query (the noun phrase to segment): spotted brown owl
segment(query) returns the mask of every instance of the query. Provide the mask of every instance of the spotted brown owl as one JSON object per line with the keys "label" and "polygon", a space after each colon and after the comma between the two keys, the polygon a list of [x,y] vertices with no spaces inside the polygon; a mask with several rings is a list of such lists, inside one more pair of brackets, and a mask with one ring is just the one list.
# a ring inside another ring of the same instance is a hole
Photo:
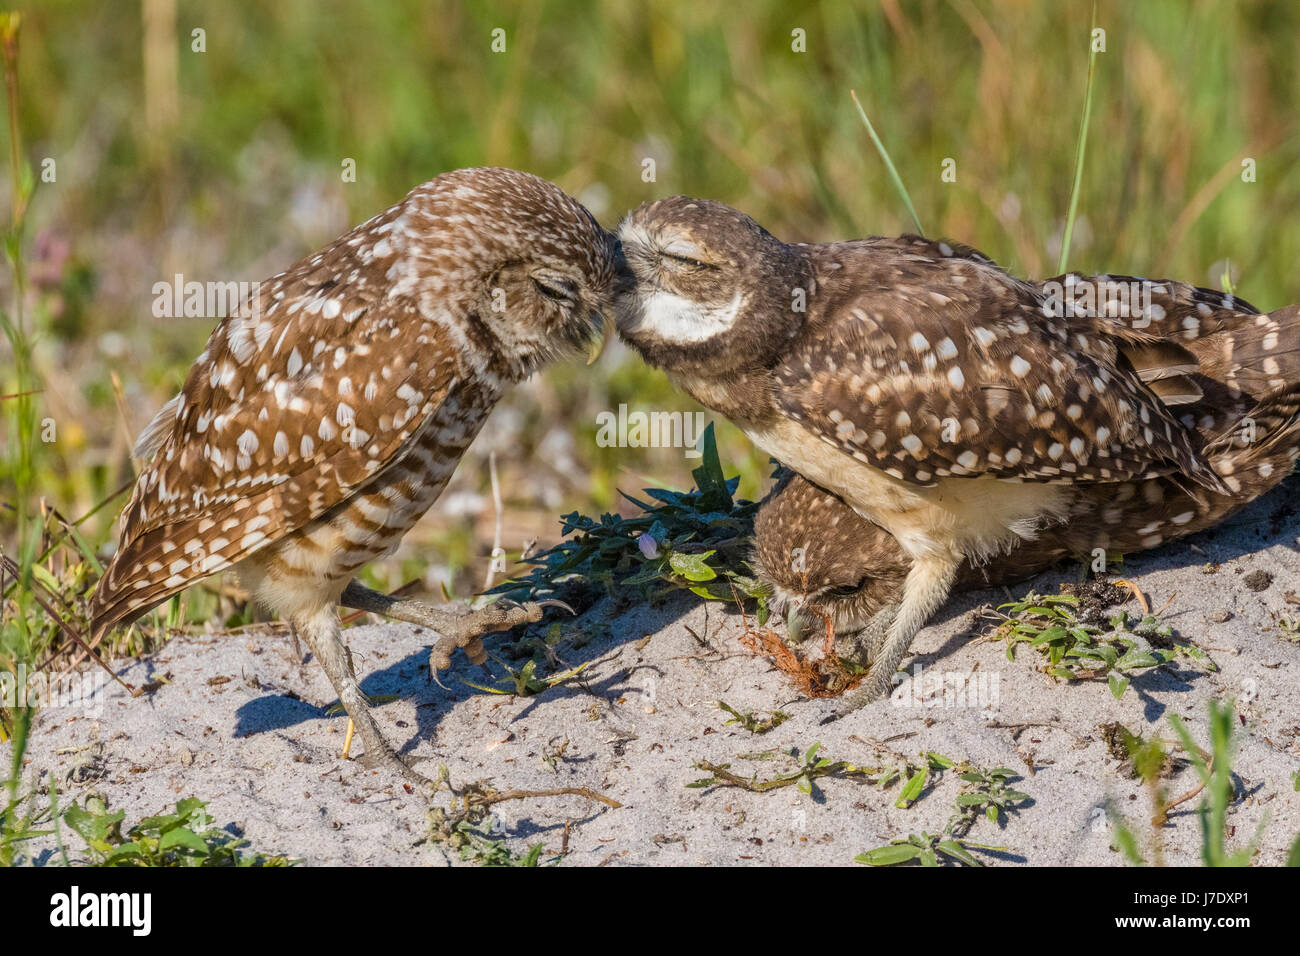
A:
{"label": "spotted brown owl", "polygon": [[352,578],[364,564],[389,553],[436,499],[504,390],[592,337],[607,301],[614,272],[614,241],[580,203],[543,179],[509,169],[479,168],[446,173],[414,189],[405,199],[268,281],[240,311],[220,322],[177,395],[141,434],[135,454],[149,461],[121,518],[120,544],[92,597],[96,634],[133,619],[203,577],[233,567],[259,602],[294,625],[320,661],[365,744],[367,762],[411,775],[377,729],[340,639],[336,603],[427,625],[441,635],[430,665],[445,665],[450,649],[461,645],[481,659],[480,635],[541,618],[541,605],[495,605],[464,617],[368,591]]}
{"label": "spotted brown owl", "polygon": [[[983,563],[963,562],[955,588],[977,588],[1029,578],[1067,556],[1092,560],[1097,549],[1128,554],[1208,528],[1271,489],[1291,473],[1300,448],[1300,357],[1280,343],[1296,340],[1300,309],[1292,307],[1261,317],[1243,300],[1173,282],[1160,282],[1149,303],[1161,314],[1157,334],[1180,341],[1198,363],[1181,392],[1200,393],[1200,398],[1177,406],[1180,421],[1201,433],[1211,466],[1230,483],[1231,494],[1197,493],[1171,475],[1138,482],[1080,484],[1067,520]],[[887,609],[899,603],[910,561],[895,539],[831,494],[794,473],[786,472],[762,503],[755,520],[754,561],[758,577],[771,589],[773,607],[785,616],[789,633],[797,640],[818,612],[830,615],[836,633],[851,636],[843,656],[868,658]],[[1257,400],[1224,380],[1249,375],[1240,365],[1242,361],[1262,367],[1271,357],[1266,383],[1257,376],[1248,384],[1261,397]],[[1044,288],[1102,281],[1098,277],[1065,276],[1041,284]],[[1232,440],[1216,445],[1213,439],[1228,432]]]}
{"label": "spotted brown owl", "polygon": [[[760,447],[891,535],[908,559],[901,589],[864,689],[868,697],[884,696],[913,636],[949,594],[964,564],[981,565],[1057,527],[1070,525],[1081,488],[1101,486],[1112,496],[1162,478],[1200,502],[1241,491],[1241,479],[1210,464],[1211,452],[1235,440],[1238,418],[1290,380],[1281,363],[1295,361],[1295,329],[1227,297],[1212,304],[1190,287],[1136,281],[1140,311],[1110,317],[1104,304],[1078,310],[1070,276],[1053,288],[1018,280],[969,248],[903,236],[811,245],[782,243],[747,216],[720,203],[678,197],[642,206],[618,229],[625,258],[615,303],[619,330],[625,340],[701,403],[730,417]],[[1204,426],[1184,407],[1203,401],[1205,386],[1222,390],[1223,419]],[[1221,350],[1199,358],[1185,346],[1230,324],[1235,331],[1218,339]],[[1140,535],[1147,548],[1162,540],[1163,519]],[[1161,295],[1188,298],[1185,311],[1160,306]],[[1168,516],[1190,523],[1199,511]]]}

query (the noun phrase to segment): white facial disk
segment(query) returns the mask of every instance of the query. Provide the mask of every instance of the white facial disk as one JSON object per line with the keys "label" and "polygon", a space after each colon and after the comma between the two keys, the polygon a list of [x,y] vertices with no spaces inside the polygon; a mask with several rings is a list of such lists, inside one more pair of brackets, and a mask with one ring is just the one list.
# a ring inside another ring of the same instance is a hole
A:
{"label": "white facial disk", "polygon": [[640,311],[627,329],[628,333],[656,339],[666,344],[698,344],[730,330],[740,315],[745,300],[739,290],[730,303],[723,306],[704,306],[671,293],[656,290],[642,296]]}

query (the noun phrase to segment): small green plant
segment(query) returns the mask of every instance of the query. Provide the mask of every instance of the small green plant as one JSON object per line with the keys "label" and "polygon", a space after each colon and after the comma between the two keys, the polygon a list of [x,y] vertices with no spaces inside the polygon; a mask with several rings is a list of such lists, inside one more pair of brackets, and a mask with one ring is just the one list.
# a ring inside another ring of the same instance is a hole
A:
{"label": "small green plant", "polygon": [[0,868],[7,868],[24,861],[21,844],[29,840],[54,833],[54,829],[41,829],[53,819],[53,809],[48,805],[39,807],[32,801],[30,793],[9,798],[0,809]]}
{"label": "small green plant", "polygon": [[[888,866],[917,861],[923,866],[939,866],[942,856],[969,867],[983,865],[970,851],[1002,852],[1008,848],[972,842],[965,836],[981,816],[995,824],[1001,823],[1003,817],[1029,799],[1028,795],[1011,788],[1010,783],[1020,777],[1008,768],[983,769],[968,763],[956,764],[950,759],[931,752],[925,779],[914,774],[904,791],[913,790],[918,797],[928,778],[928,768],[956,769],[963,784],[955,802],[955,811],[941,832],[934,834],[923,831],[891,840],[889,844],[865,852],[854,858],[857,863],[873,866]],[[896,806],[903,806],[901,797]]]}
{"label": "small green plant", "polygon": [[[730,771],[731,764],[717,764],[707,761],[696,761],[693,768],[709,773],[709,777],[701,778],[686,784],[688,788],[734,787],[761,793],[792,786],[809,796],[816,793],[815,780],[826,777],[875,777],[879,772],[876,768],[860,767],[846,761],[832,761],[819,755],[822,746],[820,742],[811,745],[801,756],[797,748],[788,751],[787,756],[794,758],[795,769],[762,781],[756,777],[746,778]],[[741,755],[757,760],[762,755]]]}
{"label": "small green plant", "polygon": [[1281,636],[1286,640],[1292,643],[1300,643],[1300,618],[1289,616],[1283,616],[1277,619],[1278,628]]}
{"label": "small green plant", "polygon": [[1206,866],[1248,866],[1257,848],[1256,842],[1231,853],[1225,847],[1226,813],[1235,791],[1232,775],[1232,765],[1236,752],[1234,736],[1235,714],[1231,703],[1220,705],[1216,700],[1209,703],[1210,753],[1208,757],[1195,742],[1179,716],[1171,713],[1169,720],[1196,772],[1204,789],[1205,796],[1198,810],[1202,834],[1202,859]]}
{"label": "small green plant", "polygon": [[719,708],[731,715],[731,718],[724,722],[724,726],[739,724],[751,733],[758,734],[765,734],[791,718],[790,714],[779,710],[774,712],[766,718],[760,718],[748,711],[741,713],[720,699],[717,703]]}
{"label": "small green plant", "polygon": [[1161,625],[1157,616],[1149,614],[1135,621],[1122,611],[1109,619],[1110,630],[1081,621],[1074,612],[1080,600],[1072,595],[1041,595],[1031,592],[1020,600],[1003,604],[999,608],[1005,619],[996,636],[1007,642],[1006,659],[1014,660],[1017,645],[1024,643],[1046,657],[1045,672],[1063,680],[1106,679],[1114,696],[1122,697],[1135,673],[1164,665],[1180,657],[1192,659],[1209,669],[1214,668],[1204,651],[1194,645],[1176,639],[1168,626]]}
{"label": "small green plant", "polygon": [[541,677],[536,675],[537,661],[533,659],[528,659],[519,670],[515,670],[497,656],[492,654],[493,659],[505,669],[508,676],[496,682],[502,687],[489,687],[468,681],[463,681],[466,685],[486,693],[522,697],[533,696],[572,680],[586,668],[590,662],[585,662],[579,666],[560,673]]}
{"label": "small green plant", "polygon": [[[471,862],[486,867],[537,867],[541,865],[541,858],[545,848],[543,843],[532,844],[524,854],[517,854],[502,840],[494,839],[491,833],[469,823],[456,824],[454,844],[462,861]],[[559,863],[559,856],[547,862],[552,865]]]}
{"label": "small green plant", "polygon": [[709,600],[734,600],[738,596],[758,598],[760,625],[768,618],[763,592],[746,562],[756,504],[733,497],[740,478],[724,478],[711,423],[701,435],[702,464],[692,472],[697,487],[687,492],[647,488],[644,493],[656,503],[648,503],[624,494],[641,512],[630,517],[606,513],[598,519],[572,511],[561,519],[565,540],[527,560],[534,566],[522,577],[505,582],[487,591],[523,601],[565,589],[610,594],[635,587],[645,600],[654,601],[675,590],[686,589]]}
{"label": "small green plant", "polygon": [[446,792],[450,798],[446,806],[431,804],[428,814],[429,828],[426,840],[444,845],[456,851],[462,859],[486,866],[538,866],[545,848],[540,844],[533,845],[521,856],[514,853],[504,842],[493,835],[492,806],[505,801],[567,795],[574,795],[618,809],[622,804],[586,787],[499,791],[486,779],[460,787],[453,786],[447,765],[441,765],[434,781],[434,794]]}
{"label": "small green plant", "polygon": [[247,842],[215,827],[213,818],[206,813],[206,803],[193,797],[178,801],[175,812],[152,816],[137,822],[124,837],[121,827],[125,811],[110,812],[103,798],[92,795],[81,805],[70,806],[61,819],[85,841],[92,865],[106,867],[282,867],[296,864],[285,857],[246,852]]}
{"label": "small green plant", "polygon": [[[1157,806],[1151,822],[1157,835],[1152,857],[1157,865],[1162,863],[1160,830],[1166,823],[1169,810],[1203,793],[1202,799],[1196,811],[1202,833],[1201,862],[1206,867],[1241,867],[1250,865],[1258,849],[1267,819],[1262,821],[1253,839],[1245,846],[1232,851],[1226,847],[1227,811],[1235,794],[1232,765],[1237,749],[1235,735],[1236,716],[1233,704],[1209,701],[1209,751],[1201,749],[1177,714],[1169,714],[1169,722],[1198,779],[1198,786],[1180,797],[1166,800],[1162,790],[1154,790],[1154,781],[1165,773],[1170,757],[1158,741],[1145,741],[1128,733],[1125,738],[1135,770],[1153,789]],[[1135,831],[1112,806],[1108,811],[1114,844],[1133,865],[1150,865]],[[1300,835],[1288,852],[1287,866],[1300,866]]]}
{"label": "small green plant", "polygon": [[952,768],[957,765],[948,757],[932,752],[922,754],[923,761],[918,765],[905,758],[901,758],[894,766],[883,773],[878,782],[880,788],[885,789],[896,780],[906,779],[894,804],[895,808],[906,809],[914,804],[921,796],[930,782],[932,772],[941,772]]}

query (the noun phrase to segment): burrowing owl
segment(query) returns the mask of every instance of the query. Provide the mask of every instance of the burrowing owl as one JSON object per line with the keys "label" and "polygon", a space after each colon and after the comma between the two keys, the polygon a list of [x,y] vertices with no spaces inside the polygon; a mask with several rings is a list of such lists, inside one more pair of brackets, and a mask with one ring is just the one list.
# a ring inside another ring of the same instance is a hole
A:
{"label": "burrowing owl", "polygon": [[449,172],[416,188],[402,201],[265,283],[253,300],[218,325],[179,393],[141,434],[135,454],[149,461],[121,518],[120,544],[93,597],[95,633],[134,619],[193,582],[233,566],[259,602],[295,626],[324,668],[365,745],[367,763],[414,775],[383,740],[347,658],[333,606],[342,604],[425,625],[441,635],[430,666],[444,665],[456,645],[481,655],[480,635],[541,618],[541,605],[496,605],[464,617],[372,592],[351,579],[365,563],[391,552],[437,497],[504,389],[591,337],[609,298],[615,243],[581,204],[545,180],[513,170],[485,168]]}
{"label": "burrowing owl", "polygon": [[[1013,277],[969,249],[905,237],[809,245],[785,245],[742,213],[715,202],[676,197],[644,206],[630,214],[618,230],[625,259],[615,306],[622,337],[696,399],[734,420],[756,444],[891,534],[909,559],[903,590],[864,688],[864,697],[884,696],[914,634],[945,599],[965,562],[981,563],[1069,519],[1081,487],[1099,483],[1117,489],[1164,475],[1203,498],[1195,486],[1227,496],[1239,480],[1211,468],[1197,423],[1181,420],[1177,405],[1199,401],[1196,357],[1183,346],[1216,321],[1211,306],[1198,302],[1183,319],[1182,336],[1153,334],[1152,323],[1171,320],[1154,302],[1119,321]],[[1243,307],[1254,362],[1232,353],[1212,359],[1229,367],[1220,380],[1254,404],[1267,389],[1285,386],[1285,376],[1271,371],[1290,348],[1277,322]],[[1142,538],[1152,547],[1162,537],[1158,521]],[[1232,441],[1233,422],[1213,442]],[[1137,297],[1157,291],[1138,282]]]}
{"label": "burrowing owl", "polygon": [[[1265,348],[1271,334],[1294,345],[1300,325],[1300,308],[1290,307],[1261,318],[1247,303],[1212,291],[1168,281],[1155,284],[1149,302],[1162,317],[1151,323],[1153,334],[1177,338],[1197,360],[1198,369],[1188,376],[1201,398],[1177,408],[1181,422],[1201,435],[1210,465],[1233,484],[1231,494],[1195,493],[1173,475],[1132,482],[1080,484],[1066,520],[982,564],[964,561],[954,587],[962,590],[1025,579],[1069,556],[1095,561],[1098,551],[1132,553],[1210,527],[1289,476],[1300,449],[1300,356],[1284,344]],[[771,590],[773,607],[785,616],[789,633],[797,640],[807,630],[821,627],[817,612],[830,615],[836,633],[847,636],[842,656],[869,657],[881,611],[899,604],[910,559],[893,537],[802,476],[786,472],[762,503],[755,520],[754,559],[757,575]],[[1249,373],[1242,363],[1259,368],[1250,384],[1259,401],[1227,383]],[[1099,278],[1071,276],[1041,283],[1046,288],[1100,282]],[[1216,444],[1213,439],[1225,433],[1231,440]]]}

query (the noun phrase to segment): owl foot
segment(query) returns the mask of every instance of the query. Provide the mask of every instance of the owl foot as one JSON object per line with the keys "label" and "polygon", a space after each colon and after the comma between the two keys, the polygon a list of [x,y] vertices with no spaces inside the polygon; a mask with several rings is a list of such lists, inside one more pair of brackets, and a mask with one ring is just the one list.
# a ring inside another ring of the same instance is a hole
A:
{"label": "owl foot", "polygon": [[430,651],[429,662],[431,676],[451,666],[451,654],[458,648],[462,648],[472,663],[480,666],[487,660],[481,637],[487,634],[512,629],[526,623],[534,623],[541,620],[547,607],[559,607],[573,614],[572,608],[562,601],[550,600],[520,604],[506,599],[500,599],[492,604],[458,618],[455,627],[449,631],[439,629],[442,636]]}
{"label": "owl foot", "polygon": [[541,621],[547,607],[559,607],[573,615],[574,610],[562,601],[546,600],[521,604],[503,598],[483,608],[472,612],[443,610],[417,601],[396,598],[371,590],[353,580],[339,598],[343,606],[430,628],[440,635],[430,652],[429,660],[431,676],[450,666],[451,655],[458,648],[463,649],[473,664],[483,664],[487,657],[481,639],[486,634],[510,630],[523,624]]}

